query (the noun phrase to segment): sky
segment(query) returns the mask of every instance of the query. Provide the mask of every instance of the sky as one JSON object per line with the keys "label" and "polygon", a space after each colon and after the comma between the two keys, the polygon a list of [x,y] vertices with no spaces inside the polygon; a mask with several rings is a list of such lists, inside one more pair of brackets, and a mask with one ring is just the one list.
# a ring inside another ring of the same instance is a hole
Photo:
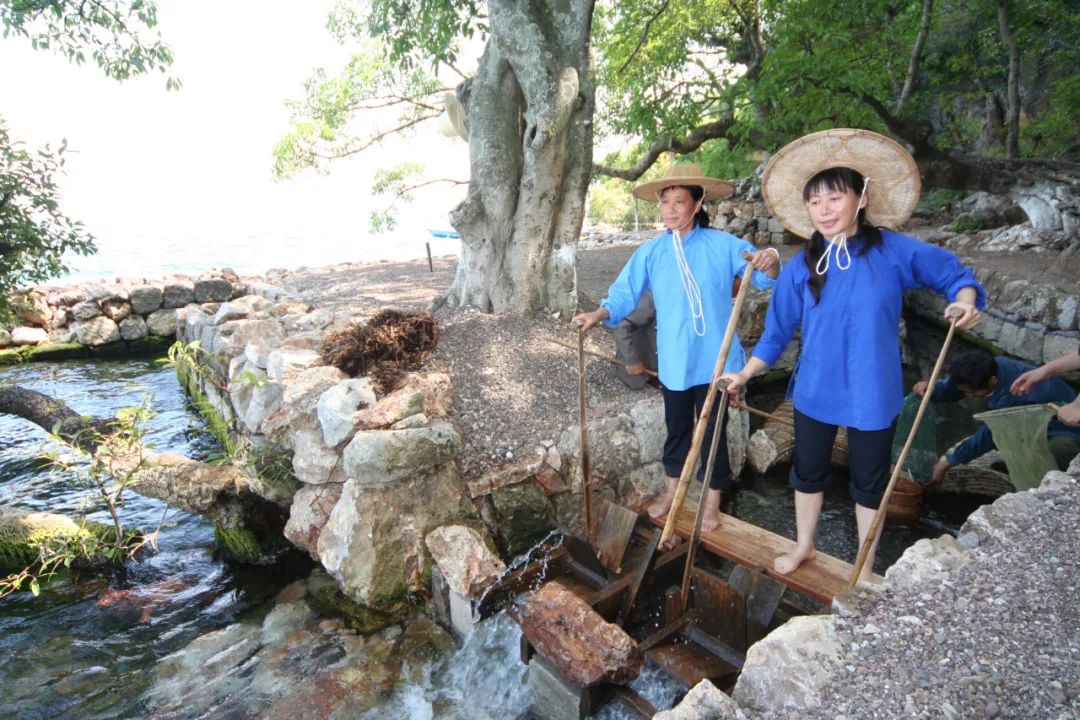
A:
{"label": "sky", "polygon": [[[66,175],[60,179],[63,210],[68,216],[82,221],[95,236],[102,251],[146,237],[214,239],[219,244],[234,236],[333,233],[358,242],[367,241],[368,212],[379,203],[368,196],[373,171],[399,159],[422,158],[439,177],[468,178],[467,144],[441,136],[433,126],[412,139],[338,163],[327,177],[307,173],[295,180],[275,181],[272,172],[272,148],[288,129],[289,113],[284,101],[302,96],[303,82],[320,65],[334,74],[348,57],[348,50],[336,44],[324,27],[333,0],[159,0],[158,29],[176,57],[170,73],[183,81],[181,91],[165,91],[165,76],[157,72],[122,83],[108,79],[95,65],[74,66],[50,51],[35,51],[21,38],[0,39],[0,110],[11,136],[32,145],[68,143]],[[463,186],[418,195],[419,204],[407,213],[416,225],[449,228],[446,213],[463,197]]]}

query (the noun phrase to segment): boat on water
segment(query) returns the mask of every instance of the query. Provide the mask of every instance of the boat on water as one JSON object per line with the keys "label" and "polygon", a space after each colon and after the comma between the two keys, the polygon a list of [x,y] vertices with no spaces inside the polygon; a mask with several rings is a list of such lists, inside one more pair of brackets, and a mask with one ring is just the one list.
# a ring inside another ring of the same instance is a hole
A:
{"label": "boat on water", "polygon": [[459,239],[460,235],[457,231],[450,229],[433,229],[429,228],[428,231],[433,237],[440,238],[448,238]]}

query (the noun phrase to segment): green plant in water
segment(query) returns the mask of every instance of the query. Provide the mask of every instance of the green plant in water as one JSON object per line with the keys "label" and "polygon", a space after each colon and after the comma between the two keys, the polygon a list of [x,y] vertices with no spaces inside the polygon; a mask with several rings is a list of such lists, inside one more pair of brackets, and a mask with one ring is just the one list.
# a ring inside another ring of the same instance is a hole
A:
{"label": "green plant in water", "polygon": [[[21,560],[22,568],[0,579],[0,597],[25,588],[38,595],[42,581],[77,563],[121,565],[148,545],[156,550],[158,534],[168,511],[167,505],[154,531],[147,533],[125,528],[122,513],[125,492],[146,464],[144,442],[147,424],[153,416],[148,397],[138,406],[120,410],[104,431],[89,429],[70,439],[59,436],[55,427],[50,439],[61,448],[44,450],[39,455],[51,464],[53,471],[76,479],[87,491],[80,508],[78,521],[54,515],[16,537],[17,533],[5,531],[0,539],[5,560]],[[112,525],[87,520],[86,514],[102,509],[107,510]],[[80,455],[89,455],[89,467],[74,459]],[[12,520],[8,528],[14,528],[18,520]]]}

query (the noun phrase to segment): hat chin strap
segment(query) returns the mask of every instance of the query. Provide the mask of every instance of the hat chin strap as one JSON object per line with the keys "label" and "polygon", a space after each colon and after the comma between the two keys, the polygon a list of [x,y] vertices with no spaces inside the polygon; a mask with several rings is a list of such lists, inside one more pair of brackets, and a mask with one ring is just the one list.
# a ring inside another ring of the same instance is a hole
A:
{"label": "hat chin strap", "polygon": [[[834,246],[835,248],[835,260],[837,269],[843,271],[848,269],[852,262],[847,243],[848,238],[845,230],[831,238],[823,254],[816,264],[815,271],[817,275],[823,275],[829,270]],[[864,206],[865,195],[871,178],[866,176],[854,217],[852,219],[852,223],[857,221],[858,213]],[[846,227],[851,227],[849,223]]]}

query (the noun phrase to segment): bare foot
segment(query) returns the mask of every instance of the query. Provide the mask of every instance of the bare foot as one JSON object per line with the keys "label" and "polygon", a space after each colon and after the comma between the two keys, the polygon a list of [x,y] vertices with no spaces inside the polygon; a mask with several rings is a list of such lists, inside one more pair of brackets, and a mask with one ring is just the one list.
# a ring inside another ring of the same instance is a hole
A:
{"label": "bare foot", "polygon": [[816,548],[812,547],[806,549],[796,546],[795,550],[790,553],[782,555],[776,558],[773,563],[773,570],[779,574],[786,575],[798,568],[804,562],[814,557]]}
{"label": "bare foot", "polygon": [[659,518],[667,514],[673,502],[673,496],[666,494],[649,506],[648,511],[651,518]]}
{"label": "bare foot", "polygon": [[703,512],[701,524],[701,532],[708,532],[716,529],[720,523],[719,511],[706,508]]}

